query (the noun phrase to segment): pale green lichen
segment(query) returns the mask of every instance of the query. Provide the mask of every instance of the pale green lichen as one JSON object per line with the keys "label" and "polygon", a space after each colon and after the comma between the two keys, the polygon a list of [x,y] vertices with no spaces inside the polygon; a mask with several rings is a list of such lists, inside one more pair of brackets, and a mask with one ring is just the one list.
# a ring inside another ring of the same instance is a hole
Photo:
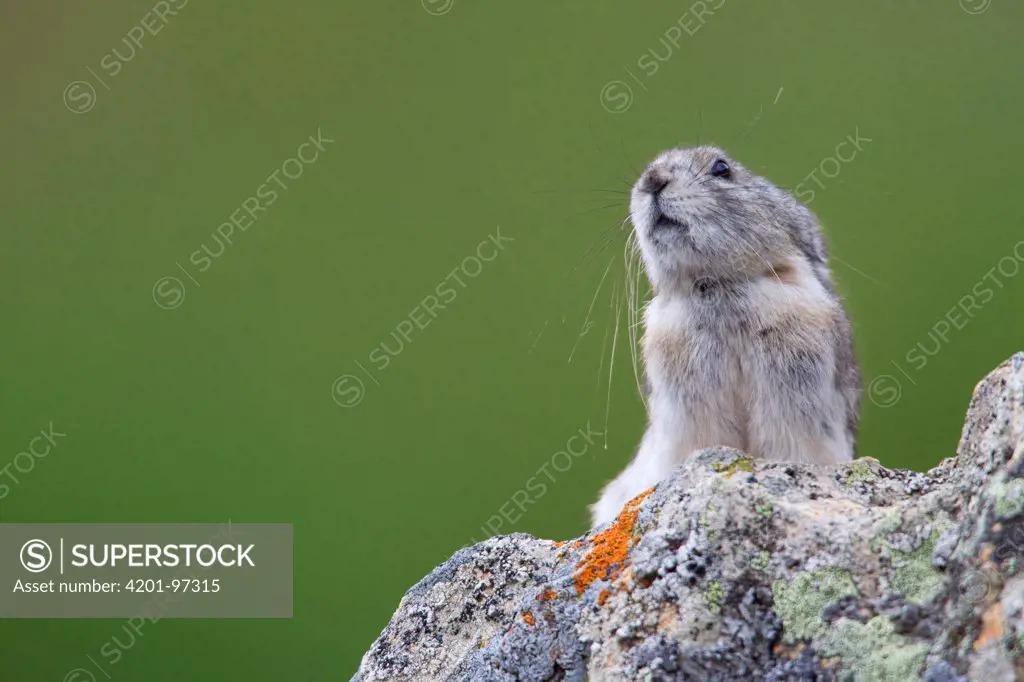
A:
{"label": "pale green lichen", "polygon": [[847,474],[845,480],[846,484],[851,484],[861,482],[871,482],[877,478],[873,461],[877,466],[877,460],[870,458],[860,458],[850,463],[847,468]]}
{"label": "pale green lichen", "polygon": [[1009,483],[999,482],[991,487],[989,493],[994,501],[994,506],[997,518],[1009,518],[1024,510],[1024,479],[1014,478]]}
{"label": "pale green lichen", "polygon": [[944,584],[943,575],[932,566],[931,559],[941,532],[936,528],[918,549],[906,553],[892,550],[892,563],[894,570],[893,587],[910,601],[921,604],[929,602],[941,592]]}
{"label": "pale green lichen", "polygon": [[753,558],[750,563],[751,568],[756,571],[765,572],[768,567],[770,559],[770,553],[765,550],[761,550],[759,555]]}
{"label": "pale green lichen", "polygon": [[700,515],[699,520],[700,527],[707,528],[709,524],[709,517],[715,513],[718,509],[718,505],[712,501],[708,501]]}
{"label": "pale green lichen", "polygon": [[887,535],[899,529],[903,521],[901,511],[896,508],[890,508],[876,521],[871,530],[871,538],[869,546],[872,552],[878,553],[888,544]]}
{"label": "pale green lichen", "polygon": [[785,638],[788,643],[793,643],[799,639],[809,639],[819,635],[826,630],[826,625],[822,618],[822,610],[828,605],[848,595],[859,595],[858,589],[849,572],[838,568],[827,568],[801,574],[791,581],[785,580],[775,581],[772,586],[774,610],[782,620],[785,632]]}
{"label": "pale green lichen", "polygon": [[757,513],[767,518],[772,516],[774,509],[772,502],[766,499],[763,499],[756,502],[754,508]]}
{"label": "pale green lichen", "polygon": [[704,598],[710,609],[715,613],[721,612],[721,603],[724,596],[724,590],[720,582],[716,581],[710,581],[704,594]]}
{"label": "pale green lichen", "polygon": [[753,459],[748,457],[740,457],[730,464],[716,463],[712,465],[714,471],[724,474],[725,478],[730,478],[739,471],[748,472],[753,472]]}
{"label": "pale green lichen", "polygon": [[840,668],[837,679],[844,682],[888,682],[894,680],[918,680],[930,646],[926,644],[916,643],[896,633],[890,621],[882,616],[877,616],[864,624],[844,618],[822,633],[817,648],[824,656],[836,656],[840,658]]}

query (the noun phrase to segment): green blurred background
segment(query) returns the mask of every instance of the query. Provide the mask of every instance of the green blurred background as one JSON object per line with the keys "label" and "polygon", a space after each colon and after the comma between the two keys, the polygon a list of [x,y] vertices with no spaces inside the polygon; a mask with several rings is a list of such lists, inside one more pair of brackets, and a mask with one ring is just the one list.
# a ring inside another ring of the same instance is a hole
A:
{"label": "green blurred background", "polygon": [[[68,436],[0,501],[0,522],[121,521],[293,522],[295,527],[295,616],[289,621],[163,620],[151,626],[107,673],[113,680],[348,679],[407,588],[472,537],[587,422],[608,436],[562,473],[509,529],[562,540],[587,530],[586,506],[630,457],[645,423],[621,327],[608,391],[614,285],[623,283],[621,235],[598,254],[583,258],[627,213],[622,190],[662,147],[712,140],[780,185],[795,187],[855,130],[872,141],[817,192],[813,204],[831,239],[835,276],[849,306],[866,383],[882,376],[881,406],[865,398],[860,451],[890,466],[925,470],[953,453],[974,382],[1022,345],[1024,276],[995,275],[1003,286],[918,369],[905,358],[918,343],[935,350],[931,329],[1022,239],[1020,109],[1024,6],[1004,0],[840,3],[728,0],[700,23],[682,2],[493,3],[378,0],[364,3],[187,2],[112,75],[100,62],[153,10],[152,0],[70,3],[42,1],[0,7],[2,69],[0,337],[6,365],[0,377],[0,465],[6,465],[47,424]],[[5,620],[0,625],[3,680],[58,680],[95,659],[124,622]],[[203,273],[188,261],[214,231],[317,129],[335,142]],[[369,358],[414,308],[498,227],[512,241],[443,309],[380,371]],[[181,279],[185,295],[172,310],[157,305],[152,288],[164,276]],[[359,376],[366,391],[357,405],[341,406],[356,394],[331,388],[343,375]],[[586,334],[579,333],[609,262]]]}

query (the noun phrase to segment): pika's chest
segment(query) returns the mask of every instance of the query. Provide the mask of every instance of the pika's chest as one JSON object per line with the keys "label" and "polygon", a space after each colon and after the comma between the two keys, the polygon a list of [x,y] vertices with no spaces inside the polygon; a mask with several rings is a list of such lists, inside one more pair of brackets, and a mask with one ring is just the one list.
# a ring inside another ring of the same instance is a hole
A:
{"label": "pika's chest", "polygon": [[704,310],[697,306],[686,303],[652,306],[646,313],[643,352],[648,378],[653,390],[675,392],[683,389],[694,390],[701,388],[703,393],[729,394],[744,389],[743,357],[750,349],[749,322],[735,315],[715,315],[713,310]]}
{"label": "pika's chest", "polygon": [[811,291],[769,286],[753,287],[739,294],[717,299],[713,297],[655,301],[645,310],[644,357],[652,390],[699,392],[703,395],[716,394],[727,400],[735,395],[748,393],[754,382],[768,380],[762,368],[772,365],[771,357],[805,351],[820,351],[819,347],[827,337],[834,303],[828,296]]}

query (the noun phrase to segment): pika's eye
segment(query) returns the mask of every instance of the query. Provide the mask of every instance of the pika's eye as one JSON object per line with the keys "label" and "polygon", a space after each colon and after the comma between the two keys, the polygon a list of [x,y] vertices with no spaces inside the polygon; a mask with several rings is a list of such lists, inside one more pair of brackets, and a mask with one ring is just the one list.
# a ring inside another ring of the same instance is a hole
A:
{"label": "pika's eye", "polygon": [[731,170],[728,164],[725,160],[717,159],[710,170],[710,174],[715,177],[719,177],[727,179],[731,177]]}

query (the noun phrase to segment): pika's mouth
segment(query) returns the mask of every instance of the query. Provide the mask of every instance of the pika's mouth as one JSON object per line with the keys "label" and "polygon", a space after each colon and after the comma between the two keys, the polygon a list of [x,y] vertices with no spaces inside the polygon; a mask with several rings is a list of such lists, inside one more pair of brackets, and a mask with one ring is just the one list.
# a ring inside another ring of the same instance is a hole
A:
{"label": "pika's mouth", "polygon": [[686,223],[658,211],[652,223],[652,231],[655,232],[663,230],[674,230],[685,231],[688,227]]}
{"label": "pika's mouth", "polygon": [[660,196],[654,196],[651,205],[651,230],[653,234],[661,231],[682,232],[686,233],[688,226],[685,221],[681,220],[670,215],[664,210]]}

